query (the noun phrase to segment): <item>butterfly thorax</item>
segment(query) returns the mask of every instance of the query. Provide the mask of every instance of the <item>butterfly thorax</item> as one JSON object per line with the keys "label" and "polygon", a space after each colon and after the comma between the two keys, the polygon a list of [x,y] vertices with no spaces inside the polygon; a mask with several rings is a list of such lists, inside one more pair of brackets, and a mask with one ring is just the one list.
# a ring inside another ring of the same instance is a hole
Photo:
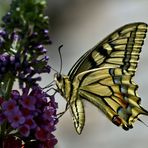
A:
{"label": "butterfly thorax", "polygon": [[56,85],[60,94],[67,100],[65,101],[69,101],[70,99],[70,102],[73,100],[71,99],[73,94],[72,91],[73,93],[73,85],[70,80],[69,78],[70,77],[66,75],[62,75],[58,73],[59,74],[55,74],[55,79]]}

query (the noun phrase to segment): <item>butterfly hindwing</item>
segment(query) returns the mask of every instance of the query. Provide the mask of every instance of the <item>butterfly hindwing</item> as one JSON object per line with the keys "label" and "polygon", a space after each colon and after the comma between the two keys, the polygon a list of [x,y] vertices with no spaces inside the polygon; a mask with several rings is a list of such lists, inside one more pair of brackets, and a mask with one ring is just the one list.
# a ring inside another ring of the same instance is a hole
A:
{"label": "butterfly hindwing", "polygon": [[144,41],[145,36],[146,38],[147,27],[148,25],[144,23],[132,23],[134,24],[129,24],[122,27],[118,29],[104,39],[104,40],[88,51],[78,60],[69,72],[68,74],[71,80],[73,80],[75,76],[84,71],[89,70],[94,68],[109,67],[119,67],[123,69],[125,73],[127,72],[133,75],[135,72],[139,58],[139,54]]}
{"label": "butterfly hindwing", "polygon": [[74,81],[80,81],[76,83],[81,83],[78,93],[80,97],[90,102],[104,112],[109,119],[115,124],[119,126],[121,126],[126,130],[133,127],[132,126],[132,125],[136,119],[137,119],[139,114],[144,114],[148,115],[148,112],[143,109],[140,105],[140,99],[137,93],[137,90],[138,86],[133,82],[132,77],[131,75],[127,75],[123,74],[123,70],[120,68],[100,68],[102,69],[97,68],[97,69],[90,70],[86,72],[81,73],[76,77]]}

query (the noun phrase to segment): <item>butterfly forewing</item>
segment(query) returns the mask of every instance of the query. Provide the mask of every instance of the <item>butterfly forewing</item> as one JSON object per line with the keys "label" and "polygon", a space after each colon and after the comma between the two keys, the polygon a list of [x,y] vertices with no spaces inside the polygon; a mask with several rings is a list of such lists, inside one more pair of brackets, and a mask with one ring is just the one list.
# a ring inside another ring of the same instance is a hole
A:
{"label": "butterfly forewing", "polygon": [[71,80],[73,80],[75,76],[84,71],[89,70],[94,68],[109,67],[120,67],[123,69],[125,73],[127,72],[131,74],[134,74],[137,67],[138,60],[139,58],[139,54],[144,41],[144,39],[146,36],[147,28],[147,24],[143,23],[132,23],[134,24],[129,24],[122,27],[118,29],[108,36],[101,42],[84,54],[75,64],[69,72],[68,74]]}

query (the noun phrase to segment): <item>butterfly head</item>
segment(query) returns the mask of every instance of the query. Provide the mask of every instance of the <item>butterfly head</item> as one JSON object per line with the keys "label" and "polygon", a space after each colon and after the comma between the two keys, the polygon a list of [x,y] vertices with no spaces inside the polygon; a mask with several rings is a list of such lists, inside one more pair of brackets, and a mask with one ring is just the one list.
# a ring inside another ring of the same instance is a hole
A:
{"label": "butterfly head", "polygon": [[55,73],[54,75],[54,79],[58,88],[58,89],[62,89],[63,78],[61,74],[59,73]]}

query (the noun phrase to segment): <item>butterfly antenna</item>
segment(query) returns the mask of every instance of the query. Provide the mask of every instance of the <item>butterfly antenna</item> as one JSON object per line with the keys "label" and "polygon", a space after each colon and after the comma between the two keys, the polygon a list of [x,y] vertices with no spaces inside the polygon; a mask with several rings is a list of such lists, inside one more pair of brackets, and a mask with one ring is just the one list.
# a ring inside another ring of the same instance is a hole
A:
{"label": "butterfly antenna", "polygon": [[138,118],[137,120],[144,124],[147,128],[148,126],[145,122]]}
{"label": "butterfly antenna", "polygon": [[61,74],[62,68],[62,64],[63,66],[62,61],[61,49],[63,46],[64,45],[60,45],[58,49],[60,58],[60,69],[59,73]]}
{"label": "butterfly antenna", "polygon": [[62,69],[62,64],[63,66],[62,61],[61,49],[63,46],[64,45],[60,45],[58,49],[59,54],[60,58],[60,71],[58,72],[57,70],[50,66],[51,69],[57,73],[61,73]]}
{"label": "butterfly antenna", "polygon": [[[59,54],[60,58],[60,71],[58,72],[57,70],[50,66],[51,69],[57,73],[61,73],[62,69],[62,60],[61,49],[63,46],[64,45],[60,45],[58,49]],[[53,82],[56,82],[54,80],[50,82],[47,86],[46,86],[42,88],[44,89],[48,88],[54,85]]]}

